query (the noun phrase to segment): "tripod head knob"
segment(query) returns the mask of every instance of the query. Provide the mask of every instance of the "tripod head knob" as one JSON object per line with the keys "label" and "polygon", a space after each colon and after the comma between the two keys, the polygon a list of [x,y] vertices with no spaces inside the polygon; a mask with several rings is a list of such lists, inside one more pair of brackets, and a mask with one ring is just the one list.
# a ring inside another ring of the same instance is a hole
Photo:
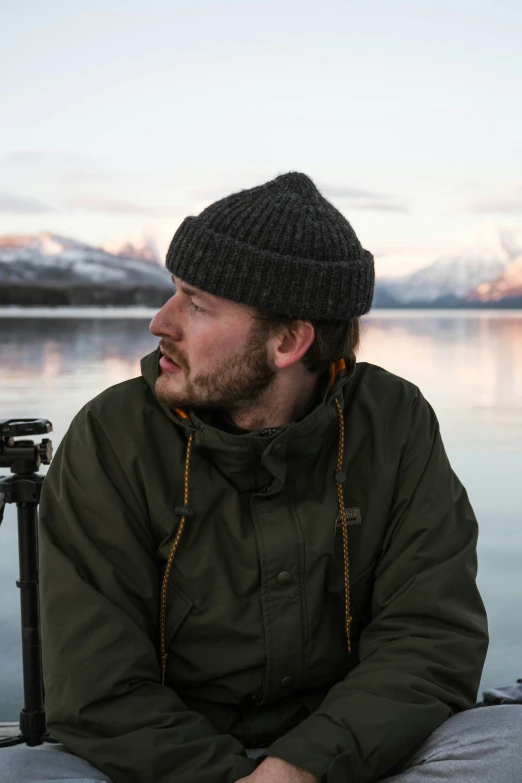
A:
{"label": "tripod head knob", "polygon": [[42,439],[41,443],[36,446],[38,450],[39,455],[41,464],[50,464],[52,457],[52,441],[49,439]]}
{"label": "tripod head knob", "polygon": [[50,464],[52,457],[52,442],[48,439],[43,439],[41,443],[35,445],[32,440],[14,441],[15,437],[47,433],[51,432],[53,428],[50,421],[43,418],[37,419],[0,419],[0,468],[10,468],[13,473],[25,474],[32,473],[38,470],[41,464]]}

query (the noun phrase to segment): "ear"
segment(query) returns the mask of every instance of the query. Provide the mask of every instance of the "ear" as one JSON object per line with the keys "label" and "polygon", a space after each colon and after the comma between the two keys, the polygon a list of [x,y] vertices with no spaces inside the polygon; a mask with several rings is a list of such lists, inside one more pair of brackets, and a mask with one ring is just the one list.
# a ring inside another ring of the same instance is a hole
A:
{"label": "ear", "polygon": [[272,338],[274,342],[272,347],[273,351],[273,361],[276,367],[283,369],[299,362],[313,343],[315,336],[315,329],[310,321],[304,321],[298,320],[289,325],[282,326],[277,335]]}

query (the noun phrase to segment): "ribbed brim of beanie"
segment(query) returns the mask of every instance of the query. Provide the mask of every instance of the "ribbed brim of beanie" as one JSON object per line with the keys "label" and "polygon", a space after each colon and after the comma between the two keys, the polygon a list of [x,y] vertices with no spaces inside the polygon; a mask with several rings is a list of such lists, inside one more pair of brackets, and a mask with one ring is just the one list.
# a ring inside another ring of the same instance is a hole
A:
{"label": "ribbed brim of beanie", "polygon": [[323,320],[345,320],[368,312],[372,304],[375,277],[373,255],[362,247],[349,222],[319,191],[309,177],[297,172],[290,172],[262,185],[237,192],[211,204],[198,217],[186,217],[174,235],[166,257],[166,264],[171,273],[186,282],[209,293],[287,317]]}

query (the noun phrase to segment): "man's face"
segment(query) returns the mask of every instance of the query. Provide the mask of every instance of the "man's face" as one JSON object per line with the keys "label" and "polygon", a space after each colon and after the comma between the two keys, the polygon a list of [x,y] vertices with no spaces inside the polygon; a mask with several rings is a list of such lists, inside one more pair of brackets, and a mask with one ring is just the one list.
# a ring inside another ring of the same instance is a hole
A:
{"label": "man's face", "polygon": [[254,308],[212,295],[188,285],[173,275],[176,291],[153,319],[149,328],[152,333],[160,338],[159,345],[163,355],[160,361],[160,374],[156,382],[155,395],[170,408],[214,407],[235,411],[256,400],[275,378],[277,372],[268,362],[268,333],[266,327],[254,318]]}

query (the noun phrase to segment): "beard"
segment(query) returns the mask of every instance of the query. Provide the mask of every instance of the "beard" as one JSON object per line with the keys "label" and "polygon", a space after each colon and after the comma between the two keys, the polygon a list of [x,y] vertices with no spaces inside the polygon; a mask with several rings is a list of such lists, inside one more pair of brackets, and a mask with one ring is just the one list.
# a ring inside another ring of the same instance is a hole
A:
{"label": "beard", "polygon": [[158,400],[170,408],[188,408],[209,407],[221,409],[232,413],[243,409],[259,399],[260,395],[267,389],[276,377],[276,372],[268,364],[267,346],[268,328],[262,323],[254,322],[250,330],[246,344],[242,350],[223,356],[220,364],[208,372],[201,372],[192,379],[188,379],[188,366],[183,358],[177,356],[176,344],[163,339],[159,342],[165,353],[183,369],[174,375],[164,372],[158,378],[155,385],[155,394]]}

